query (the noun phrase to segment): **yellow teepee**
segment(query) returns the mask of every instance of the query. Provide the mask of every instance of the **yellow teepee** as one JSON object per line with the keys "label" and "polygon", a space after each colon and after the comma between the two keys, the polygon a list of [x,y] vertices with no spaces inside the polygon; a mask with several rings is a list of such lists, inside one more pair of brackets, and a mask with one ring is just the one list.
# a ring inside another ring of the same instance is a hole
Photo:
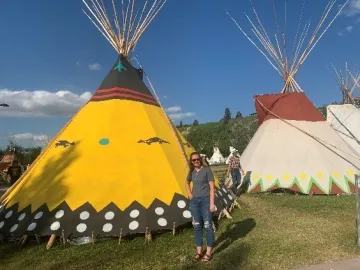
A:
{"label": "yellow teepee", "polygon": [[[0,229],[5,235],[35,234],[40,235],[56,235],[91,236],[93,232],[97,235],[119,235],[121,230],[123,234],[148,232],[176,227],[192,221],[184,185],[188,170],[187,156],[194,150],[173,126],[159,103],[142,81],[142,70],[133,68],[127,57],[130,51],[134,48],[139,37],[167,0],[155,1],[147,15],[142,15],[136,24],[134,15],[130,12],[134,10],[134,1],[129,1],[129,6],[122,7],[122,11],[114,14],[123,14],[124,20],[115,18],[115,27],[119,32],[115,34],[103,7],[103,3],[93,0],[91,7],[83,0],[96,22],[98,28],[118,52],[119,57],[95,93],[89,101],[59,133],[13,188],[1,198]],[[217,187],[217,197],[215,201],[218,212],[230,205],[233,197]]]}

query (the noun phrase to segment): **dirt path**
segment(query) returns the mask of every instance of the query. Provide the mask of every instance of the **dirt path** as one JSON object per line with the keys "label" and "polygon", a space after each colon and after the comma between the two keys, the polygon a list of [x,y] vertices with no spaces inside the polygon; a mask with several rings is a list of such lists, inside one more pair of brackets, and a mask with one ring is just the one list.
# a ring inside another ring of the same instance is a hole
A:
{"label": "dirt path", "polygon": [[299,212],[293,209],[282,207],[278,207],[267,201],[255,196],[242,196],[241,201],[242,205],[245,206],[250,216],[254,218],[257,223],[253,233],[246,238],[246,242],[256,242],[255,248],[251,257],[251,264],[260,265],[262,259],[267,258],[273,262],[267,269],[291,269],[295,267],[303,266],[320,263],[347,259],[357,257],[356,253],[349,250],[344,249],[343,244],[344,232],[349,228],[354,229],[353,221],[349,221],[329,218],[328,219],[322,218],[310,213]]}

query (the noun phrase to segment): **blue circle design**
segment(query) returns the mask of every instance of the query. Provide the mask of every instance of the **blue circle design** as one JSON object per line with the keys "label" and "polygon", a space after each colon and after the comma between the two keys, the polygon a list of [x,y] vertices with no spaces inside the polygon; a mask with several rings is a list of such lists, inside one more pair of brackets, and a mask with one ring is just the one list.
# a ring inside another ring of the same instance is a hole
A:
{"label": "blue circle design", "polygon": [[103,138],[99,140],[99,144],[104,145],[110,144],[109,143],[109,139],[107,138]]}

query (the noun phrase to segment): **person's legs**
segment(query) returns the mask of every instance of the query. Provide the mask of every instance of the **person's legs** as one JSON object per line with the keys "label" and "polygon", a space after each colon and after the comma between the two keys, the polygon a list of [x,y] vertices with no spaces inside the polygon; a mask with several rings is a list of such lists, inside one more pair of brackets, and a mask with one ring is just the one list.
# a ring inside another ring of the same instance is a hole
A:
{"label": "person's legs", "polygon": [[212,252],[215,242],[215,236],[214,231],[212,226],[213,220],[213,216],[211,211],[210,210],[210,197],[203,197],[202,200],[202,205],[201,210],[202,218],[204,222],[204,226],[206,234],[207,247],[206,254],[208,258],[207,260],[211,258]]}
{"label": "person's legs", "polygon": [[202,254],[202,225],[201,198],[199,197],[193,197],[190,201],[190,209],[192,216],[192,222],[194,229],[194,233],[196,246],[197,250],[197,254]]}
{"label": "person's legs", "polygon": [[232,189],[234,194],[236,194],[238,185],[238,170],[236,169],[231,169],[231,173],[233,184],[233,185]]}
{"label": "person's legs", "polygon": [[239,174],[238,182],[239,187],[241,185],[242,175],[239,169],[238,172],[239,173],[238,176]]}

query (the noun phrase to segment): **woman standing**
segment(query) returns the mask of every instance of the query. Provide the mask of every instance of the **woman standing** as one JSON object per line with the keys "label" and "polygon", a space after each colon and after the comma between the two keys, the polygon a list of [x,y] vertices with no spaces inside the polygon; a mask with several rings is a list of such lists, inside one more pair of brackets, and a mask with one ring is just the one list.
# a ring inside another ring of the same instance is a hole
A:
{"label": "woman standing", "polygon": [[[212,226],[212,214],[215,210],[214,199],[215,192],[214,183],[214,177],[210,167],[204,167],[200,153],[195,152],[190,155],[190,170],[187,178],[185,184],[189,199],[190,199],[190,209],[192,216],[195,233],[196,252],[195,259],[198,260],[202,259],[203,262],[209,262],[212,258],[212,250],[214,246],[215,238],[214,232]],[[204,226],[206,233],[207,248],[204,257],[202,250],[202,224]],[[190,188],[190,182],[193,182],[193,189]]]}

